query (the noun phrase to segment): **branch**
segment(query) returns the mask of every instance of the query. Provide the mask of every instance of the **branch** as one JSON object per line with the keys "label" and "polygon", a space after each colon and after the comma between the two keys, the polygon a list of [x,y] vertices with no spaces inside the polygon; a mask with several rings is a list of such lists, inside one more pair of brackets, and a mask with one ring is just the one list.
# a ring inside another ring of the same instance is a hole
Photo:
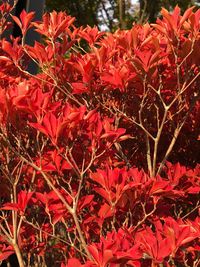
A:
{"label": "branch", "polygon": [[[87,247],[87,245],[82,233],[80,225],[77,217],[75,208],[70,206],[62,195],[59,191],[54,185],[51,181],[51,177],[43,172],[42,169],[33,163],[29,161],[22,155],[18,152],[11,146],[9,142],[4,135],[1,134],[4,140],[8,145],[14,154],[20,158],[27,164],[37,171],[40,172],[44,179],[47,183],[53,190],[64,205],[68,211],[72,216],[74,220],[82,245],[89,259],[92,259],[92,257]],[[17,247],[16,248],[17,250]]]}

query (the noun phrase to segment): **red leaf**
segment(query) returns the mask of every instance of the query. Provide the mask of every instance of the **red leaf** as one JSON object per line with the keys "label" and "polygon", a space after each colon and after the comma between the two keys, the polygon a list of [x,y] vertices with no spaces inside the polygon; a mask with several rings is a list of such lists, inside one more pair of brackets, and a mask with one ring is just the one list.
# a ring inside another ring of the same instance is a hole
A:
{"label": "red leaf", "polygon": [[88,195],[86,196],[85,196],[80,199],[80,203],[81,203],[79,207],[80,211],[82,209],[92,202],[94,198],[94,195]]}
{"label": "red leaf", "polygon": [[64,265],[60,267],[80,267],[82,266],[79,260],[75,258],[71,258],[70,260],[69,258],[67,265],[65,266]]}
{"label": "red leaf", "polygon": [[71,84],[73,88],[73,94],[81,94],[88,91],[88,89],[86,85],[82,83],[78,82],[73,82],[75,83],[71,83]]}
{"label": "red leaf", "polygon": [[194,6],[189,8],[185,11],[185,12],[180,21],[180,25],[182,26],[183,24],[190,16],[191,15],[194,8]]}
{"label": "red leaf", "polygon": [[6,245],[2,245],[1,247],[0,245],[0,261],[2,261],[8,259],[9,256],[15,253],[13,247],[11,246],[7,246],[6,248]]}
{"label": "red leaf", "polygon": [[94,245],[90,245],[88,248],[89,251],[92,256],[96,262],[96,263],[100,264],[100,258],[99,260],[100,255],[99,257],[99,252],[96,246]]}
{"label": "red leaf", "polygon": [[17,197],[18,197],[17,203],[5,203],[3,207],[3,208],[0,209],[4,210],[14,210],[18,211],[22,214],[24,214],[26,208],[33,194],[33,192],[27,192],[22,190],[22,191],[19,192]]}
{"label": "red leaf", "polygon": [[33,192],[20,191],[20,193],[18,193],[18,201],[19,209],[23,212],[24,212],[33,194]]}
{"label": "red leaf", "polygon": [[23,10],[20,15],[20,20],[18,17],[11,15],[13,19],[19,27],[21,30],[23,35],[25,35],[27,31],[30,27],[33,27],[30,24],[30,23],[34,17],[34,12],[27,13],[25,10]]}
{"label": "red leaf", "polygon": [[166,191],[168,191],[172,189],[168,181],[155,181],[152,186],[151,190],[150,191],[150,196],[151,194],[153,195],[155,194],[166,193]]}
{"label": "red leaf", "polygon": [[22,24],[19,18],[18,17],[11,14],[11,16],[12,18],[19,27],[22,31]]}
{"label": "red leaf", "polygon": [[106,203],[104,203],[101,207],[98,213],[98,215],[102,220],[103,218],[103,220],[112,216],[113,216],[113,211],[111,209],[110,205],[109,205]]}
{"label": "red leaf", "polygon": [[200,186],[193,186],[195,187],[191,187],[187,189],[187,193],[192,194],[198,194],[200,191]]}

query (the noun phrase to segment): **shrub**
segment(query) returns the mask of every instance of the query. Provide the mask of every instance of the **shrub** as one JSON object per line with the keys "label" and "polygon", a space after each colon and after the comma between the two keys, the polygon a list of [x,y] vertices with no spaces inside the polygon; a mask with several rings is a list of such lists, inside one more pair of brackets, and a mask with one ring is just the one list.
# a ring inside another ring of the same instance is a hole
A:
{"label": "shrub", "polygon": [[[200,266],[200,248],[199,239],[200,233],[199,202],[200,182],[199,151],[200,107],[199,103],[200,67],[200,10],[194,12],[193,8],[188,9],[181,17],[180,10],[177,6],[171,14],[162,8],[162,19],[158,19],[156,24],[135,25],[129,30],[124,31],[118,30],[113,34],[99,32],[97,27],[75,28],[74,19],[63,12],[44,14],[42,22],[31,22],[35,14],[23,11],[19,18],[11,16],[21,29],[23,36],[9,41],[2,38],[0,42],[0,160],[0,195],[1,199],[0,214],[0,261],[4,260],[15,252],[20,266],[106,267],[139,266]],[[42,35],[42,43],[35,42],[33,47],[25,44],[26,33],[32,27]],[[1,36],[9,25],[6,20],[12,7],[6,3],[0,5],[1,19]],[[33,75],[26,70],[30,59],[39,66],[39,74]]]}

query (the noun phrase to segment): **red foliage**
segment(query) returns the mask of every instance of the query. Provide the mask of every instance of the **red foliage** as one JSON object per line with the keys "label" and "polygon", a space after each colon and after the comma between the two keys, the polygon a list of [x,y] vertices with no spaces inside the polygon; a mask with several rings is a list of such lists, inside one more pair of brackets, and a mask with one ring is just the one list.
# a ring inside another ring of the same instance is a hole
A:
{"label": "red foliage", "polygon": [[[199,51],[200,37],[200,10],[188,9],[181,17],[180,10],[177,6],[172,14],[162,8],[162,19],[158,19],[156,24],[135,25],[129,30],[124,31],[118,30],[114,33],[100,33],[96,27],[76,28],[73,23],[74,19],[62,12],[58,13],[44,14],[42,22],[31,22],[34,14],[23,11],[19,18],[11,16],[23,32],[23,39],[0,40],[0,180],[0,261],[8,258],[11,254],[16,253],[20,266],[102,267],[191,266],[200,266],[199,252],[200,220],[199,216],[200,170],[199,162],[200,110],[199,94],[200,78],[200,55]],[[36,42],[33,47],[24,44],[25,35],[32,26],[44,38],[41,44]],[[2,32],[10,26],[6,19],[12,7],[4,3],[0,7]],[[33,60],[38,64],[39,72],[35,77],[27,71],[28,60]]]}

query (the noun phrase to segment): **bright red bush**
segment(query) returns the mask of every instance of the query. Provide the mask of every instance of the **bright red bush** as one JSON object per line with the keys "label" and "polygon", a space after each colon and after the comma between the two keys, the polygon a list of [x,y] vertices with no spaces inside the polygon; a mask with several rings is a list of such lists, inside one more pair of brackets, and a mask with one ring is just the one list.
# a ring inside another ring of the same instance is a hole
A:
{"label": "bright red bush", "polygon": [[[1,37],[0,46],[0,180],[0,262],[15,252],[20,266],[103,267],[142,266],[200,266],[200,219],[199,215],[200,169],[199,163],[200,109],[200,51],[200,10],[188,9],[182,17],[177,6],[172,14],[162,8],[162,19],[158,19],[156,24],[134,25],[132,29],[124,31],[119,30],[114,33],[100,33],[96,27],[77,28],[73,25],[74,19],[62,12],[58,13],[44,14],[42,22],[31,22],[34,14],[23,11],[20,17],[11,16],[21,29],[23,35],[22,40],[12,38],[8,41]],[[42,35],[42,43],[37,43],[32,47],[25,44],[25,36],[31,26]],[[5,21],[12,7],[4,3],[0,5],[1,35],[9,26]],[[40,72],[35,76],[26,71],[29,60],[36,61]]]}

